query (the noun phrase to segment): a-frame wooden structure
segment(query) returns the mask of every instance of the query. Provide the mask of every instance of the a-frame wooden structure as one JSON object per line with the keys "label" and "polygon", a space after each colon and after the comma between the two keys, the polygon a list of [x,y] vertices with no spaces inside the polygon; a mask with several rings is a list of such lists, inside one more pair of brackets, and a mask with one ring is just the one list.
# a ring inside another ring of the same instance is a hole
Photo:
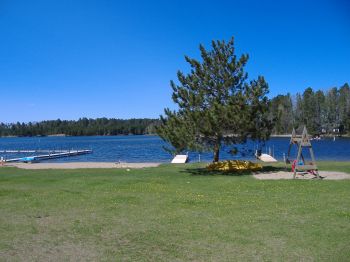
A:
{"label": "a-frame wooden structure", "polygon": [[[303,130],[302,135],[296,135],[295,129],[293,129],[291,138],[288,151],[287,160],[288,162],[290,155],[291,150],[294,144],[295,146],[296,144],[298,152],[296,160],[294,170],[293,178],[295,178],[298,171],[310,171],[318,178],[320,178],[317,167],[313,150],[307,130],[305,126]],[[307,163],[305,161],[304,157],[302,153],[303,148],[308,148],[310,153],[311,158],[311,162]]]}

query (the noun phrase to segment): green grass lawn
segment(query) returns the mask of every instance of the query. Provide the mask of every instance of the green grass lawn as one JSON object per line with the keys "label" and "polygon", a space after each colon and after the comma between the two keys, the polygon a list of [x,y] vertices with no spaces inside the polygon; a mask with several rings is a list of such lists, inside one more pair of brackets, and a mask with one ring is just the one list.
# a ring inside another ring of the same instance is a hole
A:
{"label": "green grass lawn", "polygon": [[[239,260],[306,261],[350,261],[350,181],[294,180],[267,181],[255,180],[251,175],[213,175],[204,171],[197,165],[184,165],[176,166],[164,165],[157,168],[127,171],[123,169],[57,170],[22,170],[14,168],[0,168],[0,260],[55,260],[64,261],[68,260],[157,261],[235,261]],[[320,169],[350,172],[350,162],[319,162]]]}

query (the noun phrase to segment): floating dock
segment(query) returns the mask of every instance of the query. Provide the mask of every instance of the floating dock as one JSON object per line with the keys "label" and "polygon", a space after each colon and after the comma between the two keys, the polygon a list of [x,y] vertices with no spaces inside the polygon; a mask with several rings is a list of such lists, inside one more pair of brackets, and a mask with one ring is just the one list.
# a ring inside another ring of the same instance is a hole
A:
{"label": "floating dock", "polygon": [[[82,155],[92,153],[92,150],[69,150],[71,151],[66,151],[51,153],[43,155],[39,155],[23,157],[3,160],[3,162],[7,163],[14,162],[27,162],[25,163],[32,162],[37,162],[41,160],[46,160],[73,156]],[[22,153],[24,152],[18,152],[21,150],[18,150],[14,153]],[[30,151],[31,150],[27,150],[26,152]],[[52,152],[54,151],[49,151]]]}

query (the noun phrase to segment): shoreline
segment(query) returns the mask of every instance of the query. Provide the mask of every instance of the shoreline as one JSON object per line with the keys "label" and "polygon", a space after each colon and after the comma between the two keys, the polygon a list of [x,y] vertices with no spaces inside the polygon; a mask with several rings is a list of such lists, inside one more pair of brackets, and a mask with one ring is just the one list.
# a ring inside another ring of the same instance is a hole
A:
{"label": "shoreline", "polygon": [[75,135],[57,134],[54,134],[50,135],[45,135],[27,136],[12,136],[14,135],[8,136],[0,136],[0,138],[35,138],[52,137],[116,137],[135,136],[159,136],[156,134],[127,134],[109,135]]}
{"label": "shoreline", "polygon": [[[136,136],[159,136],[156,134],[128,134],[108,135],[82,135],[76,136],[76,135],[56,134],[52,134],[50,135],[46,135],[26,136],[12,136],[14,135],[7,136],[0,136],[0,138],[34,138],[53,137],[115,137]],[[335,137],[342,138],[350,138],[350,134],[341,134],[343,135],[335,134],[324,134],[319,137],[324,138],[331,138]],[[271,136],[270,134],[270,138],[290,138],[292,134],[272,134]]]}
{"label": "shoreline", "polygon": [[105,168],[109,169],[114,168],[123,168],[138,169],[143,168],[158,167],[161,163],[156,162],[152,163],[129,163],[123,162],[119,163],[113,162],[66,162],[64,163],[5,163],[2,167],[16,167],[22,169],[30,169],[34,170],[43,169],[95,169]]}
{"label": "shoreline", "polygon": [[[129,163],[123,162],[119,163],[111,162],[67,162],[65,163],[7,163],[1,166],[0,167],[15,167],[20,169],[31,170],[62,170],[85,169],[126,169],[127,172],[133,169],[152,168],[160,166],[163,163]],[[272,171],[270,172],[254,172],[252,175],[255,179],[260,180],[293,180],[293,173],[289,171]],[[350,174],[345,172],[333,171],[327,171],[323,170],[319,171],[320,177],[324,180],[346,180],[350,179]],[[298,180],[312,180],[316,177],[306,172],[302,175],[303,176],[299,175],[295,178]]]}

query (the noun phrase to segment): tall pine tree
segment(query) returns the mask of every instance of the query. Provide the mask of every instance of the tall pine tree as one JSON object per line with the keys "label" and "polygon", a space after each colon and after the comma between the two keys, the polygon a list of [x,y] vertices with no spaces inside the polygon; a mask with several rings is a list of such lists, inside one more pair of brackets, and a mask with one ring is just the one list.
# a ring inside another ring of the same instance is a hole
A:
{"label": "tall pine tree", "polygon": [[176,152],[181,152],[187,150],[213,151],[213,162],[219,161],[219,151],[223,144],[232,145],[246,142],[247,138],[267,140],[271,132],[273,122],[269,118],[268,109],[269,101],[266,95],[268,91],[268,85],[261,75],[257,80],[247,81],[248,74],[243,70],[248,60],[248,55],[243,55],[238,58],[235,54],[234,40],[232,37],[229,42],[221,41],[212,41],[212,50],[207,50],[200,44],[201,61],[187,57],[184,58],[189,64],[191,68],[189,75],[179,71],[177,75],[179,84],[171,81],[171,85],[173,92],[172,98],[178,107],[178,111],[165,110],[165,116],[161,116],[161,124],[157,129],[159,136],[174,147]]}

